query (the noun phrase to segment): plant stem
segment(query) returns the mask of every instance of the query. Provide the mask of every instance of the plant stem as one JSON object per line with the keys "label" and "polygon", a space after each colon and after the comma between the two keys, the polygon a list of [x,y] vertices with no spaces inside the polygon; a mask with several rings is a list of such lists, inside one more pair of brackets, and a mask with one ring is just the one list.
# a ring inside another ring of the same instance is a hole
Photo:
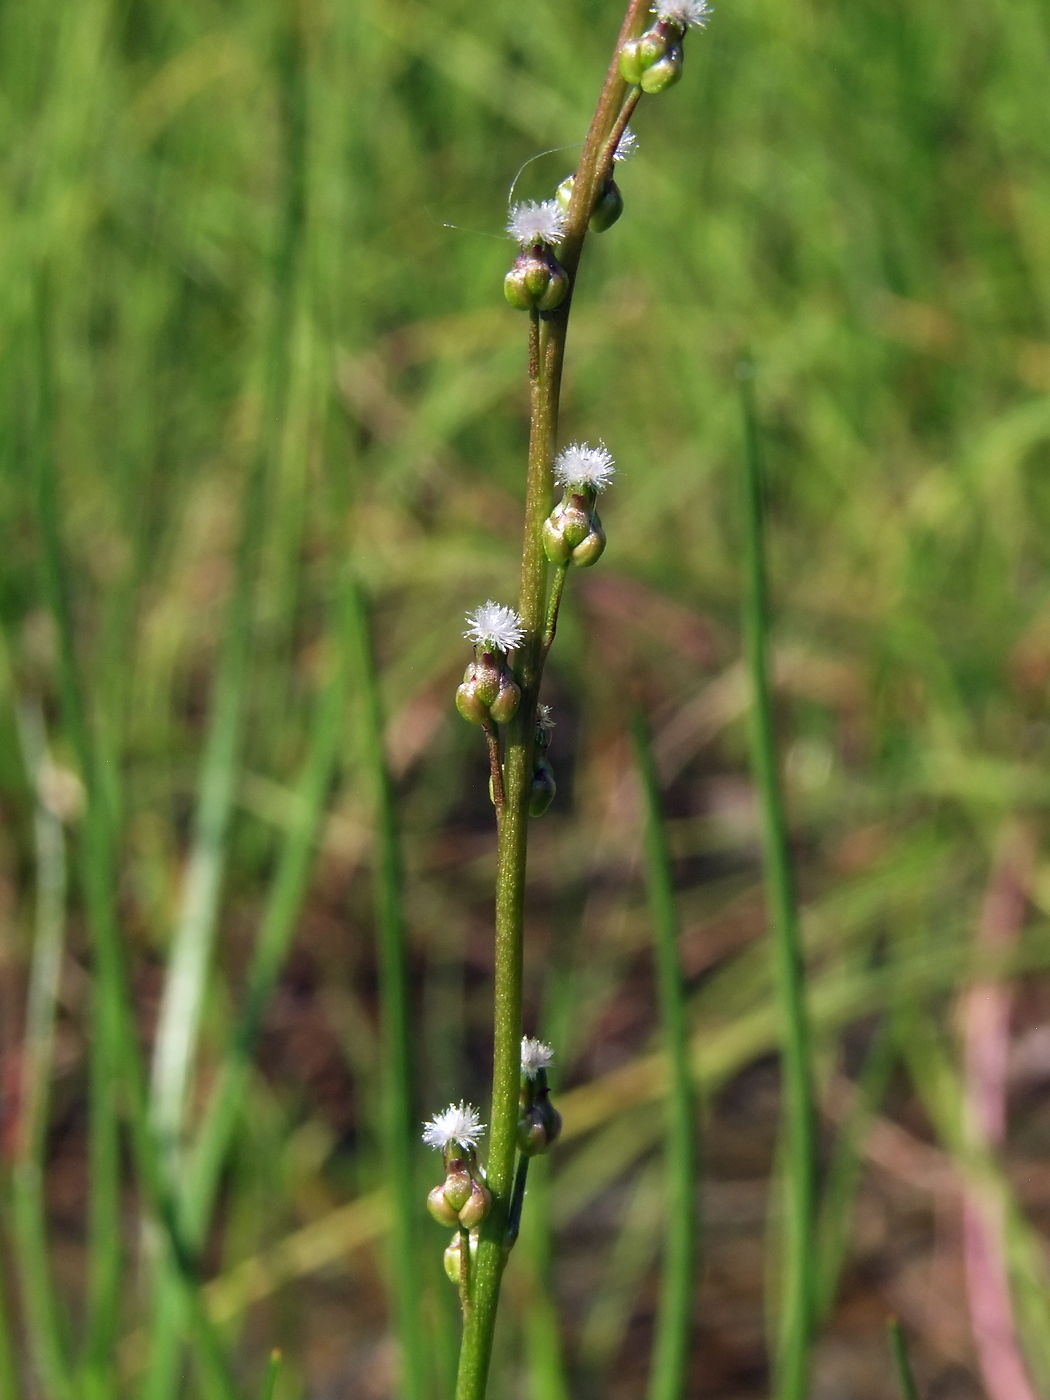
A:
{"label": "plant stem", "polygon": [[744,627],[747,666],[752,690],[750,717],[752,762],[761,808],[765,875],[773,948],[773,961],[784,1037],[782,1054],[785,1146],[784,1256],[776,1393],[781,1400],[804,1400],[807,1388],[817,1277],[817,1252],[814,1247],[816,1151],[815,1116],[810,1061],[810,1034],[805,995],[805,975],[787,825],[778,775],[767,652],[770,624],[764,541],[762,469],[750,365],[742,365],[740,374],[745,438],[745,557],[746,591]]}
{"label": "plant stem", "polygon": [[649,1378],[649,1400],[678,1400],[685,1392],[697,1250],[697,1172],[694,1113],[684,986],[678,954],[678,929],[670,854],[661,810],[659,781],[646,722],[637,711],[632,718],[632,732],[643,793],[645,813],[645,861],[649,899],[654,925],[658,998],[669,1068],[668,1131],[666,1153],[667,1208],[661,1296]]}
{"label": "plant stem", "polygon": [[568,562],[557,565],[547,607],[543,646],[545,656],[549,651],[555,638],[561,601],[569,566]]}
{"label": "plant stem", "polygon": [[503,1268],[515,1163],[521,1032],[524,891],[536,710],[544,659],[547,565],[540,532],[551,506],[562,370],[573,284],[600,181],[603,150],[622,108],[627,86],[619,72],[618,45],[638,31],[648,11],[648,0],[631,0],[577,168],[559,259],[569,276],[570,289],[561,307],[530,319],[529,364],[531,415],[519,613],[526,633],[515,664],[522,695],[518,712],[507,728],[504,756],[504,807],[497,813],[496,942],[493,1075],[487,1179],[494,1207],[481,1227],[472,1294],[472,1309],[464,1327],[457,1384],[457,1400],[482,1400],[486,1387]]}

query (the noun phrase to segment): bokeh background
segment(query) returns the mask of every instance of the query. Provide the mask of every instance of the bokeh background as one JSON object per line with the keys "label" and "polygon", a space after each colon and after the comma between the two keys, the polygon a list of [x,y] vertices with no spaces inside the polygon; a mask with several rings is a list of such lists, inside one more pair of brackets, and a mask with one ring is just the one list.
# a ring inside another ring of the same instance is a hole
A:
{"label": "bokeh background", "polygon": [[[610,545],[598,568],[572,578],[543,697],[554,707],[557,802],[534,830],[529,879],[527,1025],[555,1044],[566,1135],[529,1197],[527,1229],[508,1273],[493,1400],[641,1396],[654,1314],[662,1212],[662,1079],[629,708],[641,704],[652,724],[673,850],[702,1116],[703,1267],[689,1395],[744,1400],[766,1395],[767,1306],[776,1289],[779,1078],[740,634],[742,437],[736,363],[751,353],[767,462],[776,696],[807,947],[828,1200],[819,1240],[827,1289],[813,1400],[886,1400],[894,1393],[883,1329],[891,1311],[903,1318],[924,1396],[966,1400],[986,1393],[973,1342],[974,1275],[965,1269],[964,1203],[982,1190],[1001,1203],[1018,1333],[1037,1387],[1048,1386],[1050,866],[1044,853],[1050,666],[1050,10],[1037,0],[721,0],[706,31],[689,37],[683,82],[636,113],[640,151],[621,172],[625,217],[588,244],[570,329],[562,439],[605,439],[619,466],[602,511]],[[62,937],[52,1090],[42,1148],[50,1256],[71,1357],[85,1339],[92,1038],[98,966],[86,915],[99,810],[112,832],[111,886],[145,1064],[153,1054],[177,930],[197,938],[200,997],[172,1023],[188,1030],[169,1128],[191,1141],[244,1002],[248,969],[290,840],[307,852],[282,906],[283,945],[208,1234],[203,1295],[249,1381],[273,1344],[286,1350],[281,1399],[391,1396],[397,1364],[388,1324],[374,886],[377,844],[366,665],[340,610],[347,570],[368,598],[403,862],[417,1117],[463,1097],[485,1106],[490,1038],[492,823],[481,738],[454,713],[465,608],[515,597],[527,428],[525,320],[502,301],[508,188],[525,160],[517,194],[542,199],[573,166],[621,19],[611,0],[470,4],[457,0],[79,0],[74,6],[13,0],[0,12],[0,357],[3,679],[0,689],[0,970],[5,1242],[18,1235],[15,1182],[26,1111],[26,1005],[34,939]],[[108,1395],[140,1394],[151,1277],[132,1156],[123,1134],[120,1291]],[[439,1269],[444,1236],[420,1211],[419,1261],[436,1395],[455,1361],[454,1297]],[[33,1363],[32,1285],[7,1251],[4,1285],[21,1395],[52,1398]],[[984,1090],[1010,1110],[989,1155],[966,1137],[961,1104]],[[74,659],[85,713],[86,748],[68,692]],[[331,754],[315,759],[325,695]],[[437,1171],[420,1146],[420,1200]],[[188,1363],[182,1393],[208,1393]]]}

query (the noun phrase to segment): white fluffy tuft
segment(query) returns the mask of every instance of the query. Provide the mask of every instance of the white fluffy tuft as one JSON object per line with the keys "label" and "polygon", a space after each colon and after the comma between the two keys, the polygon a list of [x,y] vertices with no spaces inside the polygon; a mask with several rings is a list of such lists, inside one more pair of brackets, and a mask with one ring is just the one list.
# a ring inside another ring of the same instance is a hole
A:
{"label": "white fluffy tuft", "polygon": [[511,209],[506,231],[525,248],[538,244],[551,245],[559,243],[564,236],[566,225],[566,214],[556,199],[550,199],[539,203],[532,201],[517,204]]}
{"label": "white fluffy tuft", "polygon": [[465,616],[469,627],[462,634],[477,645],[483,647],[490,646],[494,650],[505,652],[513,650],[519,646],[525,635],[520,617],[515,610],[490,600]]}
{"label": "white fluffy tuft", "polygon": [[636,152],[639,143],[637,135],[627,126],[621,136],[613,156],[614,162],[621,162],[626,160]]}
{"label": "white fluffy tuft", "polygon": [[437,1150],[442,1150],[455,1143],[468,1150],[475,1148],[485,1126],[480,1121],[480,1114],[473,1106],[461,1101],[458,1105],[452,1104],[432,1120],[425,1123],[422,1138],[425,1144]]}
{"label": "white fluffy tuft", "polygon": [[660,19],[668,20],[685,28],[702,27],[707,23],[711,13],[710,7],[706,0],[658,0],[651,11]]}
{"label": "white fluffy tuft", "polygon": [[521,1045],[521,1064],[522,1072],[530,1079],[536,1078],[539,1072],[548,1068],[553,1064],[554,1054],[552,1047],[536,1038],[523,1038]]}
{"label": "white fluffy tuft", "polygon": [[565,448],[557,457],[554,470],[555,479],[561,486],[587,485],[598,491],[603,490],[615,473],[614,459],[602,442],[596,448],[584,443],[574,443]]}

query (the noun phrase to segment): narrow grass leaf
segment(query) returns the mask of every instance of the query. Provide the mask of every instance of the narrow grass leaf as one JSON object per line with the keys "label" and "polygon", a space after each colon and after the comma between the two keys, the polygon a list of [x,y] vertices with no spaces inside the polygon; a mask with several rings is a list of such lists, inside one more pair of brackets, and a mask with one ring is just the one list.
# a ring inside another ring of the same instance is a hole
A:
{"label": "narrow grass leaf", "polygon": [[783,1276],[780,1298],[779,1348],[775,1383],[778,1400],[803,1400],[807,1393],[816,1288],[816,1256],[813,1246],[815,1209],[816,1133],[804,964],[786,818],[778,773],[768,658],[770,623],[765,551],[762,462],[750,364],[740,365],[745,451],[744,498],[744,557],[745,579],[744,632],[747,668],[751,686],[750,733],[752,763],[761,813],[765,874],[777,992],[782,1020],[785,1178]]}
{"label": "narrow grass leaf", "polygon": [[666,1164],[666,1216],[662,1283],[649,1382],[649,1400],[680,1400],[686,1392],[697,1249],[697,1189],[696,1132],[685,993],[678,949],[678,928],[670,853],[661,808],[659,781],[645,719],[636,712],[632,718],[632,733],[644,802],[644,854],[648,894],[653,922],[659,1013],[668,1066]]}

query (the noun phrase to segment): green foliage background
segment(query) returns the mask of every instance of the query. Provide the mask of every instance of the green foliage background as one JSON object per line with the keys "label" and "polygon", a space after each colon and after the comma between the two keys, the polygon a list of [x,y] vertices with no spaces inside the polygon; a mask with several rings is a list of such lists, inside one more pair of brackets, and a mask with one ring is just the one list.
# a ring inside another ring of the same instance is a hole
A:
{"label": "green foliage background", "polygon": [[[773,1139],[756,1128],[739,1154],[717,1125],[775,1049],[739,664],[741,428],[734,365],[751,350],[770,470],[774,648],[823,1082],[851,1075],[878,1018],[895,1010],[901,1056],[888,1101],[903,1122],[956,1158],[959,1060],[951,1007],[974,964],[973,929],[993,850],[1008,819],[1039,825],[1048,796],[1050,465],[1050,15],[1041,0],[721,0],[706,32],[690,37],[683,82],[638,110],[639,153],[622,171],[624,219],[588,244],[571,327],[562,437],[607,441],[619,468],[602,515],[611,543],[598,569],[571,582],[549,682],[560,799],[535,832],[530,1015],[558,1047],[569,1139],[548,1183],[557,1238],[524,1240],[495,1394],[638,1394],[640,1371],[611,1364],[647,1338],[658,1090],[643,1074],[656,1041],[627,704],[639,699],[652,716],[675,853],[700,1080],[712,1090],[709,1172],[728,1181],[772,1171]],[[525,325],[502,300],[507,190],[524,160],[518,194],[545,198],[573,165],[621,17],[607,2],[510,4],[79,0],[75,6],[14,1],[0,11],[0,521],[0,606],[8,656],[0,768],[6,1060],[16,1081],[35,899],[32,803],[14,722],[18,704],[43,714],[56,765],[105,793],[117,840],[115,896],[143,1043],[148,1048],[188,850],[219,671],[231,663],[230,600],[242,550],[244,685],[231,691],[233,818],[217,835],[223,890],[191,1097],[190,1126],[225,1049],[275,860],[292,827],[314,697],[340,655],[336,595],[347,563],[369,596],[404,840],[418,1113],[485,1091],[492,846],[480,746],[452,710],[465,607],[515,597],[526,435]],[[247,1091],[204,1272],[225,1277],[301,1227],[350,1231],[311,1283],[257,1288],[248,1328],[227,1338],[247,1378],[273,1340],[287,1345],[283,1397],[387,1392],[381,1253],[349,1251],[377,1206],[379,1093],[370,884],[372,788],[354,675],[318,859],[293,922],[300,938],[267,1018],[259,1070]],[[74,864],[48,1168],[56,1279],[78,1337],[84,1274],[83,1174],[91,956]],[[889,1395],[880,1317],[893,1306],[923,1336],[916,1365],[948,1395],[973,1394],[961,1284],[952,1295],[962,1338],[923,1312],[892,1248],[863,1243],[862,1322],[834,1321],[813,1394]],[[761,1395],[761,1266],[739,1286],[713,1270],[698,1304],[697,1395]],[[90,780],[59,702],[59,643],[42,582],[41,474],[54,468],[77,659],[99,768]],[[1025,972],[1020,1031],[1045,1014],[1050,868],[1037,861],[1017,964]],[[1033,1368],[1049,1377],[1042,1253],[1022,1218],[1014,1283]],[[419,1222],[435,1380],[448,1369],[451,1332],[435,1227]],[[133,1394],[149,1307],[126,1274],[111,1394]],[[1014,1177],[1046,1150],[1050,1124],[1026,1088]],[[577,1223],[597,1199],[614,1201],[612,1245]],[[549,1360],[552,1300],[561,1297],[568,1376]],[[140,1247],[129,1167],[121,1209],[125,1260]],[[65,778],[70,861],[86,838]],[[9,1271],[13,1333],[28,1329]],[[716,1321],[729,1293],[745,1322]]]}

